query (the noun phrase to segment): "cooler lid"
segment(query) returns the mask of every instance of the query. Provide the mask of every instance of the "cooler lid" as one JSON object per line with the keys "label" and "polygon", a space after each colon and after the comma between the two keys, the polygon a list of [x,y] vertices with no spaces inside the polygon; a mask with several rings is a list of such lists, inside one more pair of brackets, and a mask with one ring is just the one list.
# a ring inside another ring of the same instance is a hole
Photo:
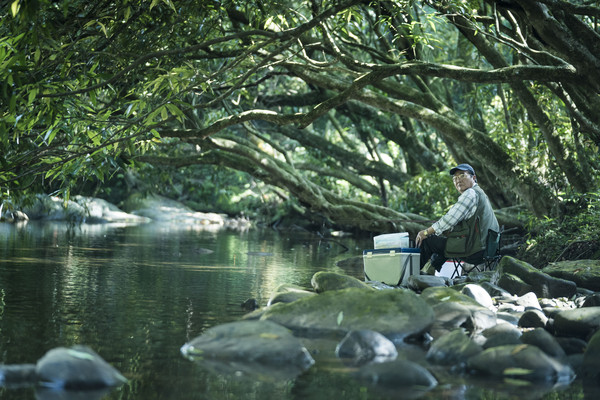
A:
{"label": "cooler lid", "polygon": [[380,249],[369,249],[363,250],[363,255],[372,254],[386,254],[391,252],[400,253],[420,253],[420,248],[384,248]]}

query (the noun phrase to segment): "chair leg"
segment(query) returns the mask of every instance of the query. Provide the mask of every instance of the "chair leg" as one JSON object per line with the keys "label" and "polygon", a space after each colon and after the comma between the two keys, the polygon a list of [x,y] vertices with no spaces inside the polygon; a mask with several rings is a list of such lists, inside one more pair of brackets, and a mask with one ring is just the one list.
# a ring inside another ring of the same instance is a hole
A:
{"label": "chair leg", "polygon": [[463,261],[459,259],[452,259],[452,261],[454,265],[454,271],[451,276],[451,279],[455,279],[453,278],[460,276],[460,273],[459,268],[462,269],[463,265]]}
{"label": "chair leg", "polygon": [[492,271],[496,268],[499,262],[502,257],[501,255],[498,255],[490,259],[485,260],[485,270]]}

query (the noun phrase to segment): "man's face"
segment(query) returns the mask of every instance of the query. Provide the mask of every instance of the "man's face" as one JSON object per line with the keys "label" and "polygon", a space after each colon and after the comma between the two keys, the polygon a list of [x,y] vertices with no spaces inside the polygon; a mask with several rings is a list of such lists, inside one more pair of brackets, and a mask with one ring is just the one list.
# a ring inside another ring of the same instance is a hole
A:
{"label": "man's face", "polygon": [[469,173],[465,171],[457,170],[453,176],[453,182],[457,190],[462,193],[469,188],[473,187],[475,183],[475,177]]}

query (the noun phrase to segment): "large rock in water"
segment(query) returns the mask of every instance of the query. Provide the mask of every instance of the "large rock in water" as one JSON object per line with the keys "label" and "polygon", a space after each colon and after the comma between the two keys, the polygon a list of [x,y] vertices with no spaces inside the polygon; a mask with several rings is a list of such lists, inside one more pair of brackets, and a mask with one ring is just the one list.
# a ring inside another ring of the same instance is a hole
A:
{"label": "large rock in water", "polygon": [[577,286],[598,292],[600,292],[600,260],[576,260],[574,261],[566,261],[550,263],[541,271],[553,277],[564,279],[575,282]]}
{"label": "large rock in water", "polygon": [[343,359],[350,360],[350,365],[361,365],[370,362],[381,362],[393,360],[397,357],[398,353],[396,348],[392,341],[379,333],[371,330],[361,330],[359,331],[351,331],[346,336],[337,346],[335,352],[338,357]]}
{"label": "large rock in water", "polygon": [[52,349],[39,360],[36,366],[36,372],[39,382],[42,386],[55,388],[79,390],[99,389],[121,385],[127,381],[117,370],[106,362],[97,354],[87,347],[83,346],[75,346],[71,348],[63,347]]}
{"label": "large rock in water", "polygon": [[554,329],[557,336],[574,337],[580,338],[586,340],[595,332],[600,329],[600,307],[585,307],[581,308],[561,311],[554,316]]}
{"label": "large rock in water", "polygon": [[480,304],[474,299],[451,288],[447,287],[431,287],[424,290],[421,295],[422,299],[432,306],[436,319],[430,333],[435,338],[440,337],[460,327],[467,329],[471,333],[476,333],[495,325],[497,321],[495,313]]}
{"label": "large rock in water", "polygon": [[202,361],[208,368],[229,372],[243,371],[249,375],[276,376],[283,378],[292,378],[304,371],[314,364],[314,360],[300,341],[288,329],[270,321],[256,321],[252,320],[227,323],[213,327],[183,346],[181,353],[193,361]]}
{"label": "large rock in water", "polygon": [[[503,286],[504,275],[511,275],[515,276],[531,288],[523,288],[522,290],[533,291],[538,297],[547,298],[570,297],[576,293],[577,287],[573,281],[557,278],[551,276],[538,270],[529,264],[509,256],[505,256],[501,260],[492,277],[491,283],[508,290],[508,287]],[[525,293],[515,293],[521,295]]]}
{"label": "large rock in water", "polygon": [[594,334],[589,342],[583,357],[582,373],[585,382],[589,382],[598,385],[600,381],[600,330]]}
{"label": "large rock in water", "polygon": [[413,291],[403,289],[385,290],[379,291],[364,289],[351,288],[335,291],[328,291],[316,296],[303,298],[288,304],[278,304],[265,310],[260,319],[278,323],[304,335],[310,336],[317,335],[332,335],[342,337],[350,331],[367,329],[376,331],[395,341],[425,332],[434,321],[434,314],[432,308]]}
{"label": "large rock in water", "polygon": [[490,348],[469,359],[468,362],[468,367],[478,373],[491,376],[508,379],[516,379],[534,382],[555,383],[567,384],[574,378],[574,372],[570,367],[546,355],[543,351],[536,347],[531,345],[521,344],[523,345],[509,345]]}

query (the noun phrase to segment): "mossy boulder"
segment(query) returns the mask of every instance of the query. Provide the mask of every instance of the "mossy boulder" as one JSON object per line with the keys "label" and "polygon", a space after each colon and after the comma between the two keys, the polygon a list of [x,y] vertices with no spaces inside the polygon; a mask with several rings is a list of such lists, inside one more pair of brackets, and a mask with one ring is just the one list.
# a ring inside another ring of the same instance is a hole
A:
{"label": "mossy boulder", "polygon": [[427,360],[433,363],[443,365],[451,365],[460,367],[471,357],[477,355],[484,349],[468,337],[462,329],[457,329],[441,337],[434,341],[428,351],[426,356]]}
{"label": "mossy boulder", "polygon": [[370,290],[374,290],[364,282],[353,277],[343,274],[339,274],[334,272],[324,271],[319,271],[312,276],[311,283],[312,286],[317,293],[321,293],[326,291],[346,289],[349,288],[360,288]]}
{"label": "mossy boulder", "polygon": [[115,368],[110,365],[97,354],[86,346],[74,346],[70,348],[59,347],[51,350],[44,355],[36,364],[36,373],[38,381],[41,386],[50,387],[57,389],[88,390],[107,388],[121,385],[127,381]]}
{"label": "mossy boulder", "polygon": [[266,309],[260,318],[280,324],[291,329],[301,335],[311,336],[320,335],[330,335],[342,337],[352,330],[374,330],[395,341],[400,341],[407,337],[421,334],[429,328],[434,320],[434,314],[432,309],[425,301],[412,291],[403,289],[387,290],[378,291],[354,288],[332,291],[327,291],[316,296],[303,298],[288,304],[280,303]]}
{"label": "mossy boulder", "polygon": [[576,337],[586,340],[595,332],[600,329],[600,307],[586,307],[561,311],[555,314],[553,327],[557,336]]}
{"label": "mossy boulder", "polygon": [[[197,361],[210,368],[233,373],[240,371],[250,375],[271,375],[275,374],[282,377],[293,377],[306,370],[315,363],[313,358],[299,340],[286,328],[270,321],[241,321],[218,325],[207,330],[201,335],[182,346],[181,353],[192,361]],[[231,371],[226,370],[231,367]]]}
{"label": "mossy boulder", "polygon": [[[517,277],[526,284],[531,286],[531,290],[539,297],[546,298],[571,297],[576,293],[577,288],[576,284],[572,281],[553,277],[537,269],[525,262],[509,256],[505,256],[501,260],[492,278],[491,282],[507,290],[501,283],[504,276],[508,274]],[[520,295],[520,293],[512,293]]]}
{"label": "mossy boulder", "polygon": [[593,335],[588,344],[584,354],[582,368],[584,380],[597,385],[600,380],[600,330]]}
{"label": "mossy boulder", "polygon": [[600,292],[600,260],[577,260],[573,261],[569,261],[553,262],[541,270],[547,274],[554,277],[567,280],[572,281],[579,287],[585,288],[596,292]]}
{"label": "mossy boulder", "polygon": [[500,275],[495,283],[497,284],[497,286],[505,290],[509,293],[513,295],[521,296],[532,291],[532,286],[523,281],[522,279],[515,275],[509,273],[505,273]]}
{"label": "mossy boulder", "polygon": [[466,306],[471,306],[479,308],[485,308],[473,298],[462,293],[450,287],[431,287],[424,290],[421,294],[421,296],[429,305],[433,306],[442,302],[449,302],[460,303]]}
{"label": "mossy boulder", "polygon": [[306,297],[315,296],[316,293],[308,290],[299,286],[290,284],[283,284],[278,287],[270,297],[266,306],[270,306],[279,303],[290,303],[299,299]]}

